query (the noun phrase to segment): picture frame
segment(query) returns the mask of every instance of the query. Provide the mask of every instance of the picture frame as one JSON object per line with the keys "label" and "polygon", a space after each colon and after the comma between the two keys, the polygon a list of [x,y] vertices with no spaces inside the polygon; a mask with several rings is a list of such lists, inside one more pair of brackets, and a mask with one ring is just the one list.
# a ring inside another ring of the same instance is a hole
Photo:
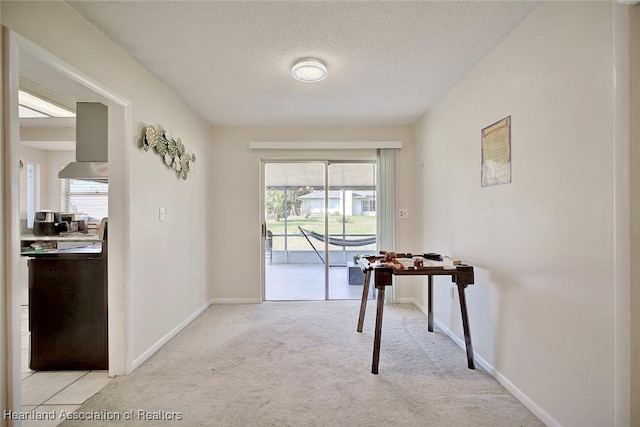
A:
{"label": "picture frame", "polygon": [[481,186],[484,187],[497,185],[511,183],[511,116],[508,116],[482,129],[481,134]]}

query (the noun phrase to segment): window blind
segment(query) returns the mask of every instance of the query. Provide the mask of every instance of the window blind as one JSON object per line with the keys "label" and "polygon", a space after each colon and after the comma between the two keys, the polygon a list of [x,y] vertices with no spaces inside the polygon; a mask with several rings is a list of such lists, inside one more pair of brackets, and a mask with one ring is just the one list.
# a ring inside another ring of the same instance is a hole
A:
{"label": "window blind", "polygon": [[65,189],[63,199],[63,207],[65,212],[75,212],[87,214],[89,222],[98,222],[103,218],[108,216],[108,183],[97,182],[71,179],[65,180]]}
{"label": "window blind", "polygon": [[[395,177],[396,155],[396,149],[379,149],[377,153],[377,194],[378,206],[377,215],[378,249],[393,251],[395,250]],[[389,286],[385,295],[385,303],[395,303],[395,286]]]}

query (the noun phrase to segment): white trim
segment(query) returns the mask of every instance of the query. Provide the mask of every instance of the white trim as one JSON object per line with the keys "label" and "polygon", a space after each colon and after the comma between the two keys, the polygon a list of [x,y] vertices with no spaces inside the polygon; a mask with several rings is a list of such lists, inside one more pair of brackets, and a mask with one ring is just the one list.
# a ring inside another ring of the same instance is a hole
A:
{"label": "white trim", "polygon": [[[259,159],[259,170],[258,184],[259,192],[259,200],[258,211],[261,228],[259,249],[260,253],[259,257],[260,261],[260,300],[261,302],[265,300],[266,292],[266,245],[265,247],[266,239],[266,228],[267,226],[265,210],[265,198],[264,183],[265,167],[266,161],[263,159]],[[271,252],[271,257],[274,255]]]}
{"label": "white trim", "polygon": [[206,310],[212,304],[206,303],[189,316],[172,330],[153,345],[146,351],[132,362],[132,370],[134,370],[141,365],[181,331],[196,318]]}
{"label": "white trim", "polygon": [[18,41],[20,47],[20,51],[37,58],[55,70],[106,98],[111,101],[124,107],[130,104],[129,100],[116,94],[100,83],[87,76],[81,71],[62,60],[28,39],[14,32],[14,35]]}
{"label": "white trim", "polygon": [[[114,255],[110,255],[108,270],[109,283],[108,288],[109,317],[108,321],[109,337],[109,376],[125,375],[130,371],[132,340],[129,290],[130,276],[130,229],[131,215],[128,215],[130,207],[130,150],[118,150],[109,149],[110,160],[124,161],[124,178],[123,192],[120,196],[124,199],[124,206],[119,215],[113,215],[113,210],[110,205],[110,247],[116,249],[111,251]],[[117,118],[122,124],[122,135],[114,135],[110,126],[109,142],[122,141],[122,147],[130,147],[132,140],[132,109],[131,102],[110,89],[26,38],[15,33],[11,32],[18,44],[20,53],[34,57],[45,64],[53,70],[87,88],[105,99],[116,108],[121,109],[122,116]],[[114,189],[110,182],[110,193]],[[123,160],[115,156],[124,156]],[[116,246],[114,242],[123,242]]]}
{"label": "white trim", "polygon": [[210,304],[259,304],[263,301],[259,298],[214,298],[210,300]]}
{"label": "white trim", "polygon": [[[0,297],[0,302],[3,306],[0,311],[4,321],[0,323],[4,329],[0,334],[3,351],[0,357],[0,396],[2,407],[18,413],[22,407],[20,319],[20,296],[19,234],[19,196],[18,191],[19,173],[18,169],[19,153],[19,131],[18,120],[19,54],[20,48],[16,34],[6,27],[2,27],[2,92],[2,142],[0,158],[3,163],[3,174],[1,184],[2,209],[1,224],[2,249],[0,253],[3,257],[2,267],[4,271],[1,283],[4,291]],[[21,425],[19,419],[14,425]]]}
{"label": "white trim", "polygon": [[402,141],[253,141],[249,143],[250,150],[336,150],[340,149],[353,150],[368,149],[391,148],[402,149]]}
{"label": "white trim", "polygon": [[417,302],[417,300],[412,297],[407,297],[403,298],[397,298],[396,303],[401,304],[411,304],[413,305],[426,315],[426,310],[422,305]]}
{"label": "white trim", "polygon": [[613,254],[613,309],[614,395],[614,425],[619,427],[631,425],[631,307],[629,303],[631,296],[631,238],[630,139],[630,97],[629,52],[630,44],[629,11],[627,6],[612,3],[612,20],[613,84],[612,140],[613,144],[613,222],[614,238],[612,250]]}
{"label": "white trim", "polygon": [[[490,364],[478,354],[474,350],[474,361],[478,363],[483,368],[513,395],[517,399],[535,415],[546,425],[550,427],[560,427],[561,425],[558,421],[553,418],[530,398]],[[466,346],[464,340],[460,338],[443,324],[434,318],[434,323],[437,327],[454,341],[461,349],[465,350]],[[400,298],[397,302],[406,303],[411,303],[417,308],[426,316],[428,315],[427,309],[414,298]]]}
{"label": "white trim", "polygon": [[[545,425],[549,427],[556,426],[561,427],[560,423],[554,419],[523,392],[512,383],[503,375],[479,355],[474,350],[474,361],[480,365],[513,395],[517,399],[540,419],[542,420]],[[465,350],[465,342],[456,335],[443,324],[434,318],[434,324],[448,336],[460,347]]]}

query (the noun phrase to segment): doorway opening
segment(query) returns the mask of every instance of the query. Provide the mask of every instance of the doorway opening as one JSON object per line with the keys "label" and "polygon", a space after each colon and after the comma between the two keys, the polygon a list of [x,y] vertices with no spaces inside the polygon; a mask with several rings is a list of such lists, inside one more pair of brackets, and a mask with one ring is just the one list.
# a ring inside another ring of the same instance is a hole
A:
{"label": "doorway opening", "polygon": [[[268,301],[300,300],[361,299],[364,276],[355,260],[358,256],[375,254],[377,250],[376,179],[376,161],[336,161],[324,160],[298,162],[288,161],[270,161],[264,163],[264,210],[265,238],[264,299]],[[376,296],[373,291],[369,298]]]}
{"label": "doorway opening", "polygon": [[[6,167],[3,171],[3,180],[8,183],[7,188],[20,188],[20,192],[11,192],[6,199],[5,215],[11,219],[6,237],[11,249],[6,251],[4,262],[7,267],[9,290],[6,298],[0,298],[7,318],[3,343],[8,349],[5,358],[1,358],[5,367],[1,376],[7,380],[7,408],[17,413],[23,409],[22,405],[33,406],[24,396],[30,394],[24,382],[36,378],[34,371],[24,372],[22,367],[29,365],[29,335],[22,332],[28,325],[28,301],[22,298],[28,294],[22,290],[28,273],[22,251],[23,242],[31,240],[29,223],[33,220],[33,212],[42,205],[57,211],[62,211],[60,192],[62,187],[56,172],[65,165],[58,165],[61,152],[71,150],[64,148],[69,141],[75,147],[75,139],[54,142],[46,138],[42,141],[34,139],[32,143],[62,144],[56,149],[37,148],[27,155],[25,147],[31,148],[20,135],[19,128],[47,120],[47,126],[39,126],[38,135],[44,134],[47,127],[72,128],[74,120],[58,117],[39,117],[19,118],[19,90],[27,88],[46,98],[64,105],[78,101],[99,102],[109,106],[109,146],[119,148],[127,139],[125,130],[130,122],[130,103],[32,43],[7,29],[3,30],[3,42],[6,52],[8,76],[3,83],[4,95],[6,99],[3,124],[6,137],[4,146]],[[125,301],[120,290],[108,286],[109,299],[108,334],[109,368],[99,374],[104,377],[125,374],[127,350],[125,345],[128,325],[124,318]],[[121,243],[108,263],[109,279],[124,284],[124,253]],[[116,197],[115,209],[110,205],[107,210],[121,220],[125,205],[118,201],[126,197]],[[19,166],[31,173],[28,164],[32,163],[41,167],[21,180],[25,188],[21,186]],[[122,174],[113,173],[117,194],[124,195]],[[110,229],[110,235],[123,236],[123,226],[117,224]],[[118,151],[109,149],[112,157],[119,161],[122,156]],[[42,384],[48,388],[49,378],[43,378]],[[27,195],[27,185],[33,196]],[[38,175],[42,185],[37,185]],[[56,123],[49,127],[49,121]],[[34,388],[41,387],[39,382]]]}

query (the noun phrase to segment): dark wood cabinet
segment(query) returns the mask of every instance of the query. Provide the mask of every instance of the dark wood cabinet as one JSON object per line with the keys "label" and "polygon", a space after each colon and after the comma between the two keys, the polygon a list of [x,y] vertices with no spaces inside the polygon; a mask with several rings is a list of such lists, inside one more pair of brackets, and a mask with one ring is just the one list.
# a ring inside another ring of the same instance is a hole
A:
{"label": "dark wood cabinet", "polygon": [[108,368],[107,256],[82,254],[70,254],[66,256],[39,256],[29,260],[29,327],[31,334],[31,350],[30,369],[35,370],[103,370]]}

